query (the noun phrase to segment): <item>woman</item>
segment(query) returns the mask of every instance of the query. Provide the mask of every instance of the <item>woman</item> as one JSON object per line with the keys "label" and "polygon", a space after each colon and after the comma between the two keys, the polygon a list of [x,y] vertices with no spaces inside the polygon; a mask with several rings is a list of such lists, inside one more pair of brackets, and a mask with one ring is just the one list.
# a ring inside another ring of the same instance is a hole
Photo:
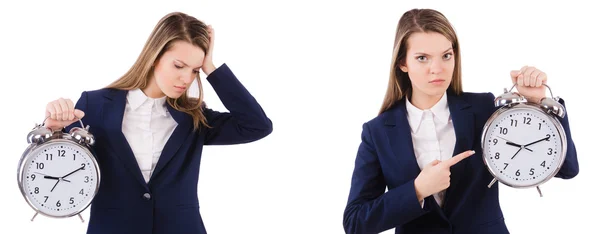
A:
{"label": "woman", "polygon": [[[225,64],[217,68],[213,65],[214,32],[211,27],[186,14],[176,12],[167,15],[160,20],[151,34],[137,60],[126,74],[104,89],[83,92],[75,106],[69,99],[59,99],[48,103],[46,111],[48,118],[46,126],[59,130],[67,125],[66,131],[78,124],[77,119],[82,118],[83,123],[90,126],[89,131],[97,138],[93,150],[100,164],[102,178],[99,190],[91,205],[90,218],[87,233],[133,234],[138,233],[206,233],[199,211],[197,188],[200,162],[203,145],[222,145],[246,143],[258,140],[270,134],[272,130],[272,124],[252,95],[243,86]],[[204,106],[199,70],[207,75],[207,80],[230,113],[214,111]],[[188,96],[187,90],[195,79],[201,92],[198,98]]]}
{"label": "woman", "polygon": [[[388,87],[382,107],[377,117],[363,124],[362,141],[359,147],[343,222],[346,233],[379,233],[395,227],[397,233],[480,233],[493,234],[508,233],[498,199],[498,182],[490,188],[486,187],[493,178],[485,167],[481,158],[481,134],[484,124],[494,111],[494,95],[490,93],[470,93],[462,91],[460,49],[456,34],[448,20],[438,11],[427,9],[414,9],[405,13],[398,23]],[[531,101],[539,101],[545,94],[546,74],[536,68],[525,66],[519,70],[511,71],[510,75],[519,93]],[[568,136],[568,146],[566,160],[556,177],[567,179],[578,175],[578,163],[575,148],[570,135],[568,117],[560,120]]]}

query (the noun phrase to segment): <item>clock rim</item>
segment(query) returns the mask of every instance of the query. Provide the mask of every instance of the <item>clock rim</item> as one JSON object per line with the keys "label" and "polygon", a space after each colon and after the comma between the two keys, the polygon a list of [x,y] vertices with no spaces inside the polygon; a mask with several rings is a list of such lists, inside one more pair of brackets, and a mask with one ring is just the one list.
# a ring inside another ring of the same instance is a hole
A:
{"label": "clock rim", "polygon": [[[39,144],[33,143],[28,146],[22,155],[19,164],[17,172],[17,179],[20,191],[29,206],[36,212],[45,216],[55,218],[67,218],[75,216],[86,210],[90,206],[100,187],[101,178],[100,167],[94,155],[87,147],[68,139],[55,139]],[[89,158],[93,165],[97,180],[96,185],[88,202],[86,202],[73,212],[63,215],[56,215],[49,213],[43,211],[34,204],[26,193],[24,187],[24,169],[27,160],[29,160],[44,147],[59,144],[64,144],[66,143],[79,147],[85,153],[90,156]]]}
{"label": "clock rim", "polygon": [[[514,188],[525,189],[539,186],[547,182],[555,176],[560,170],[566,158],[567,146],[566,134],[563,126],[558,120],[556,116],[546,113],[538,105],[531,103],[518,103],[513,105],[504,106],[495,111],[488,119],[484,125],[481,137],[482,159],[489,173],[498,181],[507,186]],[[558,131],[558,136],[560,140],[561,148],[561,153],[559,154],[558,165],[556,168],[541,181],[530,185],[519,185],[505,180],[494,172],[489,164],[488,158],[486,154],[486,136],[492,123],[501,115],[510,110],[516,110],[518,109],[522,109],[530,111],[534,111],[547,116],[550,121]]]}

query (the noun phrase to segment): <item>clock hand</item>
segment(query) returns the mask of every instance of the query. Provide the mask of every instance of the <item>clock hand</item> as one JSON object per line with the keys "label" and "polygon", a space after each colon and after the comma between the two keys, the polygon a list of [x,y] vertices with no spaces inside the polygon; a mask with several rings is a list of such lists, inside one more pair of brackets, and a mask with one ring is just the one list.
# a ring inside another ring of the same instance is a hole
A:
{"label": "clock hand", "polygon": [[42,178],[48,179],[52,179],[59,180],[59,179],[66,182],[71,182],[71,181],[64,179],[58,177],[50,176],[46,174],[38,172],[34,172],[35,174],[39,174],[45,176]]}
{"label": "clock hand", "polygon": [[547,140],[551,137],[549,136],[546,137],[541,139],[528,144],[524,145],[525,147],[531,145],[542,141]]}
{"label": "clock hand", "polygon": [[47,179],[51,179],[60,180],[67,182],[72,182],[70,181],[62,178],[50,176],[45,175],[43,178]]}
{"label": "clock hand", "polygon": [[532,152],[534,152],[530,149],[525,147],[525,146],[517,144],[506,139],[502,137],[498,136],[498,138],[500,138],[506,141],[506,144],[520,148],[524,148],[529,151]]}
{"label": "clock hand", "polygon": [[520,148],[519,149],[511,158],[511,159],[515,159],[513,158],[524,148],[522,147]]}
{"label": "clock hand", "polygon": [[64,178],[80,170],[83,170],[84,166],[81,167],[69,173],[62,177],[60,178]]}
{"label": "clock hand", "polygon": [[59,182],[61,180],[57,180],[57,181],[51,190],[51,193],[53,191],[56,186]]}

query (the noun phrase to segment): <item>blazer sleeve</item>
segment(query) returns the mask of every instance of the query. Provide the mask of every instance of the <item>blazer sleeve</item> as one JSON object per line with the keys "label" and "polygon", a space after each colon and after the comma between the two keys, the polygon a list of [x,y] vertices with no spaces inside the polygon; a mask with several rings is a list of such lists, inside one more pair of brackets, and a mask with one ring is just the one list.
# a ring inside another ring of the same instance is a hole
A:
{"label": "blazer sleeve", "polygon": [[404,184],[385,192],[386,185],[379,160],[373,143],[368,123],[363,125],[361,140],[355,162],[355,167],[353,172],[349,197],[344,213],[343,220],[343,224],[345,232],[355,234],[378,233],[401,225],[429,212],[427,206],[423,209],[417,198],[413,179]]}
{"label": "blazer sleeve", "polygon": [[558,117],[559,121],[563,127],[567,140],[566,155],[565,160],[559,171],[555,176],[556,177],[564,179],[570,179],[575,177],[579,172],[579,167],[576,148],[571,135],[568,117],[568,113],[566,110],[566,106],[562,98],[558,100],[565,108],[565,114],[564,118]]}
{"label": "blazer sleeve", "polygon": [[205,145],[225,145],[246,143],[258,140],[267,136],[272,132],[272,123],[256,100],[235,76],[227,65],[224,64],[208,75],[207,80],[212,86],[220,99],[229,112],[221,112],[206,108],[203,109],[209,127],[205,129]]}

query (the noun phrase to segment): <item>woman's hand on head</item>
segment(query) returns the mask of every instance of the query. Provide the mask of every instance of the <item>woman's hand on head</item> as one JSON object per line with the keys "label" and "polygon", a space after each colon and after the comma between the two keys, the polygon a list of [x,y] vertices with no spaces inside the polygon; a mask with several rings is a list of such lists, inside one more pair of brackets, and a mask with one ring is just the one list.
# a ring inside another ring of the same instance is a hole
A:
{"label": "woman's hand on head", "polygon": [[214,48],[215,34],[214,30],[211,25],[208,25],[209,37],[210,41],[209,46],[208,52],[207,50],[203,63],[202,68],[203,71],[207,76],[211,74],[216,68],[213,62],[213,52]]}

